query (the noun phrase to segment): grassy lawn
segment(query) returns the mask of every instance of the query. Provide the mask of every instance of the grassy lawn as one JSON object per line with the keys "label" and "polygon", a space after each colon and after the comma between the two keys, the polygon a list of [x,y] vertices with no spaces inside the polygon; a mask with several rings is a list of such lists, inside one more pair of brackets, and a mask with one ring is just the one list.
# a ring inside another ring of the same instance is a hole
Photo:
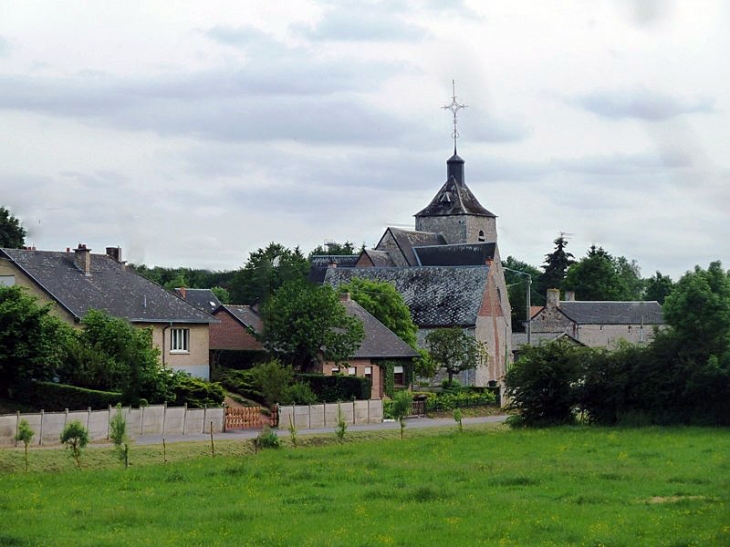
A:
{"label": "grassy lawn", "polygon": [[449,545],[668,545],[730,545],[730,430],[683,428],[664,429],[609,429],[563,428],[534,431],[511,431],[500,425],[467,426],[461,435],[453,429],[407,431],[402,442],[394,431],[348,434],[345,444],[332,443],[334,437],[300,437],[300,446],[253,453],[250,441],[216,443],[216,457],[210,457],[209,443],[170,445],[166,451],[167,464],[162,463],[162,447],[132,447],[132,467],[126,470],[112,458],[110,446],[89,447],[80,472],[63,449],[32,449],[30,473],[23,472],[23,449],[0,449],[0,545],[295,545],[300,546]]}

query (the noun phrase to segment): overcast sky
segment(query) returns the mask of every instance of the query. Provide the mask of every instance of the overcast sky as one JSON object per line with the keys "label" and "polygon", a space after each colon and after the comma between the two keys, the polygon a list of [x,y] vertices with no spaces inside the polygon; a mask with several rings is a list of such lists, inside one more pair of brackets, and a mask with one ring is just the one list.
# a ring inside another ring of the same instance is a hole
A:
{"label": "overcast sky", "polygon": [[460,104],[458,152],[466,161],[466,182],[483,205],[497,215],[500,252],[539,266],[561,232],[569,234],[569,250],[581,258],[592,243],[637,262],[646,278],[658,270],[677,279],[684,271],[719,259],[730,268],[730,31],[730,4],[724,0],[406,1],[129,1],[125,2],[0,0],[0,199],[30,232],[25,242],[44,250],[61,250],[82,243],[101,253],[106,246],[122,246],[125,259],[137,263],[227,270],[242,266],[249,253],[273,241],[308,251],[329,239],[374,246],[387,225],[413,228],[413,214],[425,207],[446,179],[446,161],[453,151],[451,112],[440,108],[451,101],[453,78]]}

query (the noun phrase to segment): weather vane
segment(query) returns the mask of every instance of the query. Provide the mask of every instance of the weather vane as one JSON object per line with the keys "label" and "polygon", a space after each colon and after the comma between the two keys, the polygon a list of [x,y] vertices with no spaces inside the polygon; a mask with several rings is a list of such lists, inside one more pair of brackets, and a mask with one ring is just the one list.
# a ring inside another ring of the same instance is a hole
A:
{"label": "weather vane", "polygon": [[456,99],[455,88],[455,80],[452,80],[452,102],[449,104],[442,107],[443,109],[447,109],[451,111],[453,115],[453,130],[452,137],[454,141],[454,153],[456,153],[456,142],[459,137],[457,126],[458,119],[457,118],[457,114],[460,109],[468,107],[467,105],[459,104]]}

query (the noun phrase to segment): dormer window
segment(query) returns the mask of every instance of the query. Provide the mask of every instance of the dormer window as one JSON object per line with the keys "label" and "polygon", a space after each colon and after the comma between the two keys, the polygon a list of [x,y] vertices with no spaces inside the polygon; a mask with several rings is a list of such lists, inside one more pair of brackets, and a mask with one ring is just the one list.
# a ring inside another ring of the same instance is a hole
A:
{"label": "dormer window", "polygon": [[441,196],[439,201],[442,203],[452,203],[452,200],[450,192],[444,192]]}

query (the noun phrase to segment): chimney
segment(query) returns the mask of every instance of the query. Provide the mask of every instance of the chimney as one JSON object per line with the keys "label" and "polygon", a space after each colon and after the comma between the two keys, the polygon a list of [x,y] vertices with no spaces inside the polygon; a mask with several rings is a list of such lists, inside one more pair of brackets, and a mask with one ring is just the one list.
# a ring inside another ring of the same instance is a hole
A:
{"label": "chimney", "polygon": [[121,262],[122,256],[122,252],[121,247],[116,246],[118,247],[106,247],[106,254],[113,259],[118,262]]}
{"label": "chimney", "polygon": [[187,292],[186,287],[181,287],[177,289],[177,290],[180,296],[185,300],[187,300]]}
{"label": "chimney", "polygon": [[575,291],[565,291],[565,301],[571,302],[575,301]]}
{"label": "chimney", "polygon": [[547,303],[546,308],[558,308],[560,304],[560,293],[559,289],[551,289],[553,288],[547,290]]}
{"label": "chimney", "polygon": [[85,244],[79,243],[78,248],[74,249],[75,256],[74,261],[75,265],[87,276],[91,276],[91,249],[88,249]]}

